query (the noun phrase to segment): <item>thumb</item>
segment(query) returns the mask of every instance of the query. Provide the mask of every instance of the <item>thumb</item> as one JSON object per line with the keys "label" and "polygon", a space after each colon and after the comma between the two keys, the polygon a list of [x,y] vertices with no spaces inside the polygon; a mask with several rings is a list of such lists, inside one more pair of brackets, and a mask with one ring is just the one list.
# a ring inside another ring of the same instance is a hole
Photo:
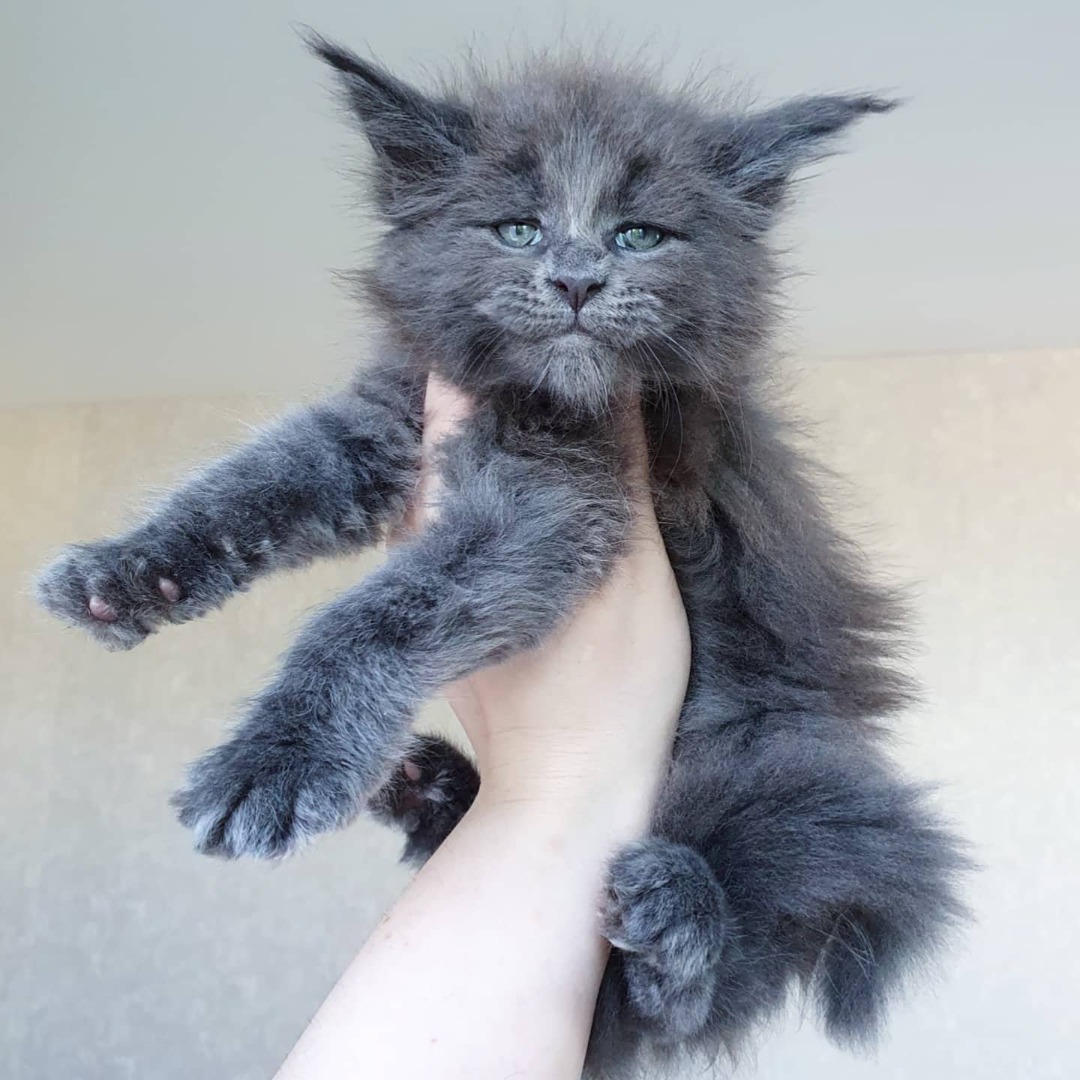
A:
{"label": "thumb", "polygon": [[470,398],[452,385],[434,374],[430,374],[425,392],[424,415],[419,475],[404,518],[390,533],[388,539],[391,544],[399,543],[415,532],[420,530],[437,510],[439,483],[437,467],[437,448],[443,440],[457,431],[463,422],[472,413],[473,404]]}

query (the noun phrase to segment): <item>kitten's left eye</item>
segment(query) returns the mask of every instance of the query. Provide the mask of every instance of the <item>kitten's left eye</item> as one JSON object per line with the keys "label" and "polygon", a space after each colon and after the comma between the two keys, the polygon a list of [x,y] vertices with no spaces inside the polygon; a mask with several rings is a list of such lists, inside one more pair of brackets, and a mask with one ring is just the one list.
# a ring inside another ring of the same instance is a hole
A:
{"label": "kitten's left eye", "polygon": [[652,249],[659,245],[665,238],[663,231],[656,227],[647,225],[630,225],[617,232],[614,239],[617,247],[634,251],[643,251]]}
{"label": "kitten's left eye", "polygon": [[502,242],[508,246],[516,248],[523,248],[534,245],[540,242],[542,235],[538,226],[531,222],[504,222],[495,227],[497,233]]}

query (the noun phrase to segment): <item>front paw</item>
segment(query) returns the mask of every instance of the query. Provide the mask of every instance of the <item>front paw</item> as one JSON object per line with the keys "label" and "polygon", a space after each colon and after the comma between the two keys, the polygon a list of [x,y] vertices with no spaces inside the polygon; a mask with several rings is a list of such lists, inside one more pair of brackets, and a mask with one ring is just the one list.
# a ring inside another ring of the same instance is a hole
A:
{"label": "front paw", "polygon": [[364,757],[362,745],[350,745],[352,739],[333,736],[334,718],[324,699],[270,689],[257,698],[233,739],[205,754],[190,767],[186,786],[172,798],[181,823],[193,831],[195,848],[202,853],[229,858],[244,856],[269,859],[286,856],[318,835],[348,825],[361,807],[368,777],[375,764]]}
{"label": "front paw", "polygon": [[723,891],[705,860],[690,848],[653,837],[626,848],[617,856],[610,870],[603,931],[613,946],[625,952],[624,968],[630,1002],[641,1017],[656,1026],[663,1038],[673,1041],[694,1036],[704,1028],[711,1012],[717,970],[729,931],[729,913]]}
{"label": "front paw", "polygon": [[35,588],[37,599],[46,610],[68,624],[83,628],[110,650],[132,649],[163,624],[182,622],[202,614],[221,603],[230,592],[241,586],[234,569],[224,559],[214,560],[213,553],[187,537],[166,541],[144,528],[126,537],[70,546],[39,574]]}
{"label": "front paw", "polygon": [[369,798],[367,809],[376,817],[405,831],[407,838],[401,861],[418,865],[426,861],[453,830],[472,804],[479,788],[480,778],[474,765],[464,754],[446,740],[436,736],[416,736],[407,747],[404,757],[387,782]]}
{"label": "front paw", "polygon": [[362,800],[336,763],[319,761],[306,755],[304,749],[286,742],[276,743],[238,738],[207,753],[190,768],[187,785],[172,798],[181,823],[193,831],[196,851],[229,859],[246,856],[271,860],[288,855],[321,833],[343,827],[356,815]]}

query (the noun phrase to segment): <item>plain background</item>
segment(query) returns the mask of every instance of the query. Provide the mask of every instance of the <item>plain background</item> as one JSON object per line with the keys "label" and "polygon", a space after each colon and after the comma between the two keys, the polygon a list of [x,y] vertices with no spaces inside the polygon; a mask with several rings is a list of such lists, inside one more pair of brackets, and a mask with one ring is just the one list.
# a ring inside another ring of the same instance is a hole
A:
{"label": "plain background", "polygon": [[[818,170],[784,236],[795,249],[791,320],[781,339],[799,368],[795,393],[817,425],[822,456],[853,480],[852,515],[876,524],[863,538],[898,579],[915,581],[927,702],[905,722],[896,752],[914,772],[943,784],[940,799],[987,867],[971,887],[978,920],[932,980],[898,1010],[876,1057],[854,1059],[828,1046],[795,1002],[739,1074],[775,1080],[1046,1078],[1080,1074],[1075,903],[1080,884],[1078,752],[1080,381],[1080,136],[1077,123],[1079,11],[1074,3],[624,3],[568,7],[495,3],[195,2],[184,4],[41,2],[6,6],[0,20],[0,251],[0,693],[0,1076],[252,1080],[270,1075],[343,966],[405,881],[394,837],[363,821],[283,866],[227,865],[195,857],[165,804],[185,761],[218,739],[232,702],[258,684],[306,611],[363,573],[368,560],[345,561],[264,583],[219,615],[156,637],[132,654],[109,655],[36,613],[25,591],[29,574],[62,541],[107,533],[130,520],[142,495],[233,440],[283,403],[345,373],[365,334],[328,272],[361,259],[368,227],[345,179],[354,148],[329,99],[326,78],[299,47],[289,21],[305,21],[418,77],[471,43],[482,56],[505,58],[562,36],[653,48],[678,76],[694,62],[725,66],[769,98],[796,91],[872,87],[910,96],[908,108],[860,127],[849,154]],[[449,723],[437,705],[425,722]]]}
{"label": "plain background", "polygon": [[3,199],[0,209],[0,315],[17,375],[2,388],[9,401],[93,400],[112,396],[284,392],[322,384],[349,364],[348,306],[327,271],[352,265],[364,246],[366,225],[343,178],[353,140],[329,98],[330,75],[306,54],[290,24],[300,21],[376,55],[407,77],[444,65],[471,45],[481,57],[513,63],[515,55],[555,41],[613,43],[668,61],[673,77],[720,68],[770,101],[786,94],[869,88],[906,97],[906,108],[862,123],[849,140],[852,153],[821,168],[786,236],[805,276],[791,284],[794,320],[787,341],[801,356],[843,356],[1075,346],[1080,284],[1080,138],[1078,134],[1080,7],[1072,0],[743,0],[605,0],[572,4],[513,0],[361,2],[354,0],[198,0],[169,4],[140,0],[17,0],[0,15]]}

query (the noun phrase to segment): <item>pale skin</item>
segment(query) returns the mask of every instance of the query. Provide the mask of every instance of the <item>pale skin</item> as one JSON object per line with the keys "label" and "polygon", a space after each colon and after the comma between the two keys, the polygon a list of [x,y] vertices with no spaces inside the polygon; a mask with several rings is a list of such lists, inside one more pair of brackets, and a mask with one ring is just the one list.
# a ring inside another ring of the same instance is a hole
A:
{"label": "pale skin", "polygon": [[[644,439],[637,410],[629,410],[626,428],[641,485],[631,549],[601,592],[586,602],[544,647],[477,674],[446,691],[477,757],[482,780],[479,796],[461,823],[418,874],[355,957],[278,1073],[278,1080],[576,1080],[580,1077],[595,1000],[609,948],[600,931],[607,863],[619,848],[643,835],[665,771],[688,676],[690,647],[686,618],[645,486]],[[426,454],[468,412],[468,401],[434,379],[428,387],[424,440]],[[425,467],[409,528],[420,528],[437,503],[435,476]]]}

